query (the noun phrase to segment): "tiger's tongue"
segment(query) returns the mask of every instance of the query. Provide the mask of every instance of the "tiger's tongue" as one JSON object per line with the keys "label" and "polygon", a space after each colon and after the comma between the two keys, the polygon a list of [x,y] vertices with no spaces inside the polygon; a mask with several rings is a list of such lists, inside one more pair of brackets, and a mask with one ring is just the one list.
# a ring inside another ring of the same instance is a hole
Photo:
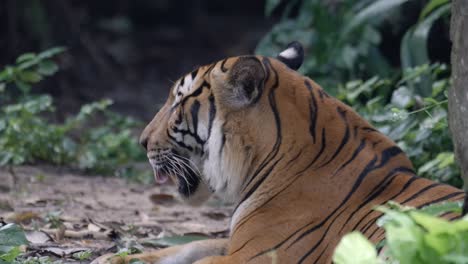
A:
{"label": "tiger's tongue", "polygon": [[159,184],[163,184],[167,182],[169,177],[168,176],[166,173],[160,171],[153,168],[155,181]]}

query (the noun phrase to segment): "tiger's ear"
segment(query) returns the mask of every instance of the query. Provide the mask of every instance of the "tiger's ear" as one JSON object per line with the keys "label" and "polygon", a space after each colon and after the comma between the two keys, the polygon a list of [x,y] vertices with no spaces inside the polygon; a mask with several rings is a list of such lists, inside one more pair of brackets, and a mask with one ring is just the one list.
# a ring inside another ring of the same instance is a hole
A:
{"label": "tiger's ear", "polygon": [[290,68],[294,70],[297,70],[302,65],[304,58],[304,51],[302,45],[298,42],[296,41],[289,43],[286,49],[281,52],[277,55],[277,59],[281,61],[285,64]]}
{"label": "tiger's ear", "polygon": [[227,77],[227,86],[224,90],[223,98],[227,103],[233,107],[238,108],[252,104],[258,99],[263,89],[264,81],[266,74],[262,64],[259,59],[253,56],[246,56],[242,57],[239,57],[230,70]]}

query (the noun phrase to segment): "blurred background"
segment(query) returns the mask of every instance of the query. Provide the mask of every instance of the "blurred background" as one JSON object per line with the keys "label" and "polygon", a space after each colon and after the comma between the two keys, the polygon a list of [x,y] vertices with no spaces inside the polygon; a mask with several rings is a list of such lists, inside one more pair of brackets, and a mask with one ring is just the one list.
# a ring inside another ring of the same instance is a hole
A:
{"label": "blurred background", "polygon": [[[259,52],[272,55],[290,41],[299,40],[308,47],[307,56],[316,57],[319,61],[307,66],[321,68],[320,75],[336,71],[328,62],[342,60],[350,73],[340,78],[357,78],[370,77],[375,73],[387,74],[389,67],[400,67],[400,43],[408,28],[417,23],[421,11],[427,1],[422,0],[402,1],[401,7],[370,17],[368,23],[377,25],[355,36],[347,36],[344,40],[346,45],[340,53],[331,52],[340,37],[340,28],[348,24],[343,14],[373,1],[354,1],[336,0],[314,1],[270,1],[279,3],[267,16],[265,12],[265,1],[250,1],[246,0],[222,2],[213,0],[185,1],[156,0],[118,1],[3,0],[0,11],[1,24],[0,65],[11,64],[21,53],[44,50],[54,46],[65,46],[68,50],[60,59],[59,65],[61,69],[59,73],[39,84],[37,88],[52,95],[60,109],[76,111],[81,104],[105,97],[113,99],[117,110],[146,120],[151,118],[160,103],[164,102],[171,82],[197,66],[209,63],[230,56],[255,53],[255,49],[259,46]],[[442,19],[432,26],[428,42],[429,54],[432,61],[449,62],[450,46],[448,35],[448,26]],[[358,57],[368,57],[366,61],[369,65],[357,64]]]}
{"label": "blurred background", "polygon": [[379,129],[394,139],[411,157],[420,175],[460,186],[459,171],[455,164],[447,122],[446,92],[450,85],[450,0],[278,0],[256,1],[249,0],[229,1],[201,0],[197,1],[139,0],[62,1],[58,0],[1,0],[0,5],[0,97],[2,111],[0,117],[0,165],[12,167],[23,164],[49,163],[76,168],[92,173],[126,175],[130,178],[148,179],[133,170],[133,162],[144,160],[144,154],[136,144],[137,135],[165,101],[170,85],[181,75],[198,66],[230,56],[253,53],[273,56],[293,40],[299,40],[306,47],[306,59],[300,71],[318,82],[330,93],[352,106]]}
{"label": "blurred background", "polygon": [[0,65],[10,64],[19,55],[26,52],[43,50],[55,46],[66,46],[68,51],[59,58],[60,73],[44,81],[38,88],[61,100],[55,100],[58,107],[67,111],[76,111],[82,103],[102,98],[111,98],[115,103],[113,107],[119,111],[147,120],[158,110],[158,105],[165,101],[171,82],[198,65],[207,64],[225,57],[241,54],[253,53],[258,42],[271,28],[276,20],[264,17],[264,3],[260,1],[249,1],[245,0],[228,2],[211,0],[192,1],[148,0],[89,1],[33,0],[20,1],[12,0],[2,0],[0,15],[2,22],[0,47],[3,51],[0,58]]}

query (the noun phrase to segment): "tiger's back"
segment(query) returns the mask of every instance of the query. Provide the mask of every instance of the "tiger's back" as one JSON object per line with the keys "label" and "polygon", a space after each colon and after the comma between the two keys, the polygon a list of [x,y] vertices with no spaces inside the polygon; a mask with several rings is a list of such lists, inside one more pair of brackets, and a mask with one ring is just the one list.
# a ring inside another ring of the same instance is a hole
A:
{"label": "tiger's back", "polygon": [[[268,96],[272,113],[285,113],[278,116],[279,121],[276,129],[268,132],[276,135],[275,143],[268,154],[265,167],[256,174],[249,175],[248,180],[244,187],[239,205],[234,214],[230,239],[239,237],[230,249],[230,254],[236,255],[240,248],[254,248],[257,253],[248,260],[266,264],[271,252],[276,252],[281,263],[329,263],[335,246],[343,235],[354,230],[360,231],[372,241],[377,242],[383,238],[383,231],[374,224],[381,214],[372,209],[391,200],[410,206],[421,207],[433,202],[463,199],[464,193],[450,186],[433,182],[415,175],[410,160],[393,141],[379,132],[353,110],[335,98],[328,96],[322,88],[311,80],[289,69],[280,62],[271,60],[267,63],[272,75],[266,85],[271,90],[264,90]],[[287,89],[274,88],[278,79],[278,86],[285,85]],[[281,100],[289,97],[294,100]]]}

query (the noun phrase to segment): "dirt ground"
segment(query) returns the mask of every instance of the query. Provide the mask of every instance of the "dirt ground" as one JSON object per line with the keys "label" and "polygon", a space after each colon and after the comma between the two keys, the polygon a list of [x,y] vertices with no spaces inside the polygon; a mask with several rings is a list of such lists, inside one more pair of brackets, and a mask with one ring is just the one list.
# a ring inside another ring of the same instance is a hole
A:
{"label": "dirt ground", "polygon": [[64,263],[78,262],[75,252],[89,251],[92,255],[79,263],[86,263],[99,255],[110,252],[115,252],[123,248],[134,248],[145,250],[206,237],[222,237],[227,235],[232,207],[215,198],[200,207],[191,207],[178,201],[175,194],[175,186],[169,184],[162,186],[134,184],[115,177],[87,176],[68,170],[42,166],[38,167],[23,166],[14,168],[14,177],[6,168],[0,168],[0,216],[4,222],[15,222],[23,226],[30,244],[25,250],[27,257],[48,256],[55,260],[60,260]]}

